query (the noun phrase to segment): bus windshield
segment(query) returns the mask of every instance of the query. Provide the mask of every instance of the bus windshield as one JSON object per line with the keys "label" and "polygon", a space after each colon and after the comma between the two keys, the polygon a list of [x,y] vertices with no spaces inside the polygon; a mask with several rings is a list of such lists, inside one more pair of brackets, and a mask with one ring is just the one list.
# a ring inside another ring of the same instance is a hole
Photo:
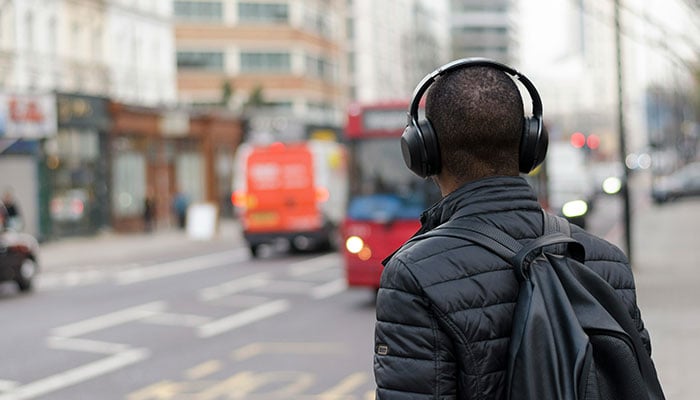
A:
{"label": "bus windshield", "polygon": [[350,200],[348,206],[348,218],[355,220],[362,220],[384,222],[389,222],[399,220],[417,220],[420,216],[421,212],[440,199],[440,194],[438,188],[431,180],[418,178],[405,167],[398,138],[394,137],[380,138],[358,139],[350,142]]}

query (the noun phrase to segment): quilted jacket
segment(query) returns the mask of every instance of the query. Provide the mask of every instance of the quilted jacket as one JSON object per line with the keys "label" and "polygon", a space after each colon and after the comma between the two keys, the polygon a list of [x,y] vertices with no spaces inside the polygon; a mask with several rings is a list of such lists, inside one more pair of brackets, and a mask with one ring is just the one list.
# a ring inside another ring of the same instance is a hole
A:
{"label": "quilted jacket", "polygon": [[[504,391],[508,348],[514,307],[518,292],[518,282],[509,264],[488,250],[462,239],[447,237],[428,237],[405,245],[386,260],[376,304],[374,368],[378,399],[438,399],[442,400],[463,399],[505,399]],[[424,212],[421,218],[422,226],[418,233],[426,232],[447,221],[460,209],[459,224],[467,225],[474,220],[498,227],[523,243],[542,234],[543,226],[541,208],[529,184],[521,177],[492,177],[469,183],[444,198],[434,206]],[[651,352],[650,341],[637,308],[634,281],[626,256],[615,246],[572,225],[572,236],[584,245],[586,252],[586,264],[609,282],[624,301],[642,337],[647,350]]]}

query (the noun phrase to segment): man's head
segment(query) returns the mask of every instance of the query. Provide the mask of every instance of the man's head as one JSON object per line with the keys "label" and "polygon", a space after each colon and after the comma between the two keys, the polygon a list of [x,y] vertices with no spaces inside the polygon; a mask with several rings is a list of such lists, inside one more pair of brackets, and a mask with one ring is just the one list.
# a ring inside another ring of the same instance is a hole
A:
{"label": "man's head", "polygon": [[458,185],[483,177],[497,175],[519,175],[519,149],[524,120],[523,101],[517,86],[511,77],[504,72],[490,67],[475,66],[453,70],[439,77],[429,88],[426,98],[426,118],[430,121],[438,139],[442,163],[442,169],[437,178],[439,182],[451,181]]}

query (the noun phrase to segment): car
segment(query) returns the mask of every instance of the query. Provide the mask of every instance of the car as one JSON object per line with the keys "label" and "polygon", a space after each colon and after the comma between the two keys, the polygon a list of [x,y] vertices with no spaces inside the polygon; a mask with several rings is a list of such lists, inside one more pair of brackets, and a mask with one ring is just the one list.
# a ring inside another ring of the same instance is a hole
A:
{"label": "car", "polygon": [[669,175],[658,178],[654,183],[652,189],[652,198],[655,203],[660,204],[683,197],[700,196],[700,162],[693,162],[682,167]]}
{"label": "car", "polygon": [[3,205],[0,202],[0,282],[12,281],[16,283],[20,291],[25,292],[31,291],[33,287],[33,281],[39,269],[37,256],[39,247],[37,241],[32,235],[15,230],[8,219]]}

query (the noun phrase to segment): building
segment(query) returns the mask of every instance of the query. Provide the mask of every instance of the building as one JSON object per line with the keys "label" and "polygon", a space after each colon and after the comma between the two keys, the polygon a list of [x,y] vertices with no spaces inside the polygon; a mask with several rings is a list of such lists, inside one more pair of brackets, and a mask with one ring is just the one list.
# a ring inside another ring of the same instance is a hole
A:
{"label": "building", "polygon": [[0,189],[11,188],[19,200],[25,220],[25,230],[43,239],[89,234],[112,228],[123,230],[143,229],[144,198],[151,193],[157,205],[156,226],[171,225],[170,203],[177,190],[187,191],[192,201],[212,202],[225,211],[230,202],[222,196],[230,191],[231,170],[216,166],[230,165],[236,146],[241,139],[240,120],[229,112],[197,112],[177,106],[175,53],[171,0],[5,0],[0,3]]}
{"label": "building", "polygon": [[350,98],[357,102],[370,102],[394,100],[408,100],[415,86],[422,77],[440,65],[448,61],[448,30],[446,1],[406,0],[388,0],[379,2],[370,0],[349,0],[348,4],[347,27],[348,51],[347,51]]}
{"label": "building", "polygon": [[345,0],[293,0],[259,1],[216,0],[200,1],[174,0],[178,92],[181,102],[195,106],[222,105],[241,111],[264,107],[267,111],[274,110],[274,115],[292,118],[307,125],[339,127],[342,123],[343,111],[347,102],[345,53],[344,48],[345,22]]}
{"label": "building", "polygon": [[516,1],[512,0],[449,0],[449,21],[451,40],[451,58],[484,57],[508,64],[517,64],[519,53],[519,42],[517,18],[519,12]]}
{"label": "building", "polygon": [[[595,133],[602,139],[597,157],[619,159],[617,51],[615,44],[615,3],[589,0],[555,2],[540,0],[526,0],[520,5],[523,34],[521,65],[540,90],[543,100],[545,116],[554,127],[554,140],[559,134],[564,141],[573,132],[580,131],[587,135]],[[690,107],[678,107],[688,103],[689,93],[698,86],[693,80],[692,66],[700,63],[700,26],[697,22],[700,11],[695,3],[682,0],[652,0],[644,2],[620,2],[620,18],[622,94],[627,151],[631,153],[653,152],[657,154],[655,165],[672,169],[680,160],[677,155],[684,152],[693,136],[692,129],[698,118]],[[691,147],[698,148],[696,138]]]}

